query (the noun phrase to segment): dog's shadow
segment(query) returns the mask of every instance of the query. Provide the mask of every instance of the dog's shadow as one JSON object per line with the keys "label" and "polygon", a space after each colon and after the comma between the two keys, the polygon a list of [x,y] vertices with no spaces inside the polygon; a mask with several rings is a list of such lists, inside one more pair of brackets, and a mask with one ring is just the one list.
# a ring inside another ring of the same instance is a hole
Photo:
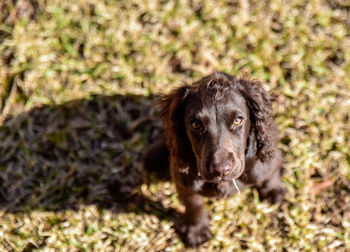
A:
{"label": "dog's shadow", "polygon": [[6,211],[15,212],[39,209],[53,211],[68,209],[76,209],[84,205],[95,204],[99,207],[110,207],[117,212],[131,211],[152,213],[160,218],[173,219],[178,215],[175,209],[164,208],[161,202],[152,200],[141,194],[137,193],[130,197],[135,189],[139,188],[144,176],[141,166],[142,155],[146,147],[162,137],[163,131],[159,120],[152,104],[156,97],[149,97],[130,95],[118,95],[112,96],[96,95],[88,99],[75,100],[64,104],[52,106],[42,106],[6,120],[0,128],[0,208]]}

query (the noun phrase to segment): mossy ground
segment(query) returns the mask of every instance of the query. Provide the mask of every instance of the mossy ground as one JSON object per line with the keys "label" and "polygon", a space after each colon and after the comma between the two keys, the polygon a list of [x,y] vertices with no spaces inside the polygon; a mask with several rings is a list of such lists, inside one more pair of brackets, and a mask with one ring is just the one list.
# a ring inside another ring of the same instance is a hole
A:
{"label": "mossy ground", "polygon": [[2,0],[0,7],[0,250],[11,251],[31,250],[102,251],[114,250],[127,251],[183,250],[184,246],[174,230],[174,222],[182,208],[171,182],[159,182],[142,186],[134,197],[126,203],[115,202],[107,186],[123,177],[123,182],[131,186],[140,182],[140,159],[144,146],[154,141],[161,130],[151,107],[151,94],[165,93],[184,82],[190,83],[216,70],[236,75],[247,74],[264,82],[264,87],[275,95],[274,116],[281,131],[281,148],[284,153],[285,181],[288,191],[286,202],[280,206],[260,202],[255,189],[244,190],[241,195],[230,199],[208,200],[207,204],[211,217],[212,239],[201,246],[199,250],[244,250],[259,251],[330,250],[345,251],[350,249],[350,5],[347,0],[234,1],[184,1],[141,1],[83,0],[69,1],[39,0]]}

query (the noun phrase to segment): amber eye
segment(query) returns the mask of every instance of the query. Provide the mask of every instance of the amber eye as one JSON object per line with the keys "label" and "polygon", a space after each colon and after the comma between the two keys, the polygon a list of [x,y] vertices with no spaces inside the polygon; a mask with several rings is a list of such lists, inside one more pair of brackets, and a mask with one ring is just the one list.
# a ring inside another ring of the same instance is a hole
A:
{"label": "amber eye", "polygon": [[241,124],[242,120],[242,118],[238,117],[234,119],[233,124],[236,126],[240,124]]}
{"label": "amber eye", "polygon": [[191,128],[195,130],[199,130],[201,126],[199,122],[197,121],[192,121],[191,124]]}

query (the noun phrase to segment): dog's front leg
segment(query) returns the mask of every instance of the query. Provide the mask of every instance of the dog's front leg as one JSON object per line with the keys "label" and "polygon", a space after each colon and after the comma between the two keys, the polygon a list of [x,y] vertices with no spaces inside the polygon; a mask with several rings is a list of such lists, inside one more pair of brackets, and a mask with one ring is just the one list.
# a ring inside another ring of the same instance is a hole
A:
{"label": "dog's front leg", "polygon": [[184,204],[186,209],[185,212],[185,217],[184,222],[180,230],[184,241],[187,245],[194,246],[198,245],[208,240],[211,236],[209,228],[209,217],[207,212],[206,212],[202,196],[198,194],[194,193],[187,193],[189,192],[183,193],[179,192],[180,198]]}
{"label": "dog's front leg", "polygon": [[281,169],[276,169],[268,178],[262,185],[258,186],[258,190],[260,199],[269,201],[271,203],[278,203],[282,201],[284,199],[286,191],[285,185],[283,183],[281,177]]}

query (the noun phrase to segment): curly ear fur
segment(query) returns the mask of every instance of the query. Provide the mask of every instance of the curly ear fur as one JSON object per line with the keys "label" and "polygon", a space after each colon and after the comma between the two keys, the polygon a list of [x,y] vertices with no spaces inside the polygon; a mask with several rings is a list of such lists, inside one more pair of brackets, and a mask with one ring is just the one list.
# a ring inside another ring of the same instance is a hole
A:
{"label": "curly ear fur", "polygon": [[273,140],[270,129],[272,125],[272,119],[270,113],[272,109],[271,102],[271,97],[268,92],[264,90],[260,82],[256,80],[245,80],[241,79],[236,82],[239,83],[241,93],[245,98],[247,102],[250,112],[251,116],[252,127],[256,137],[257,141],[257,155],[259,159],[263,162],[270,162],[274,155]]}
{"label": "curly ear fur", "polygon": [[160,113],[166,133],[166,143],[168,148],[170,152],[170,157],[174,165],[179,168],[181,172],[188,172],[188,166],[191,161],[191,157],[194,157],[191,147],[191,145],[187,137],[184,125],[184,108],[186,96],[188,95],[189,87],[187,86],[183,86],[173,91],[169,94],[162,97],[158,102],[160,109]]}

